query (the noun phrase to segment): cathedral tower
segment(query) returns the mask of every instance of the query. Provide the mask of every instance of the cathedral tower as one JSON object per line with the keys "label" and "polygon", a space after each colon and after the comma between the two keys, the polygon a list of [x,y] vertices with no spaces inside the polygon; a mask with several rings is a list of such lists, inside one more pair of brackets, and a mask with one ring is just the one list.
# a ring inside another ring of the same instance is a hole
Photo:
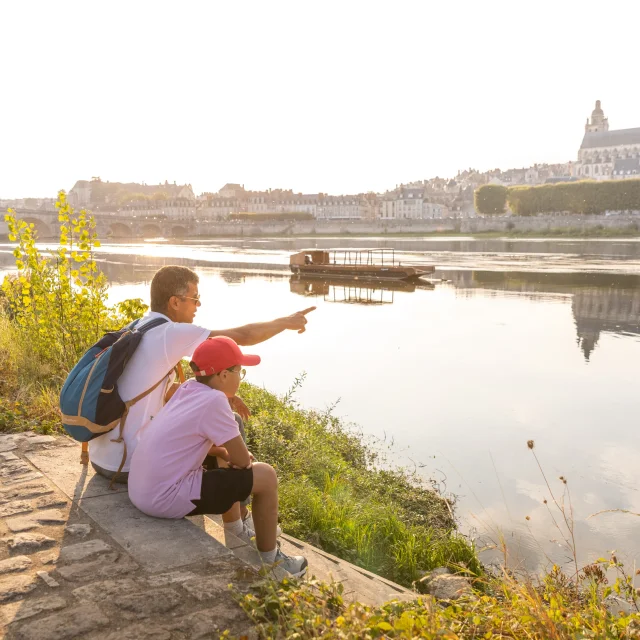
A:
{"label": "cathedral tower", "polygon": [[608,119],[604,115],[604,113],[601,107],[601,101],[597,99],[595,108],[592,112],[591,119],[591,124],[588,118],[585,127],[585,133],[598,132],[605,132],[609,130]]}

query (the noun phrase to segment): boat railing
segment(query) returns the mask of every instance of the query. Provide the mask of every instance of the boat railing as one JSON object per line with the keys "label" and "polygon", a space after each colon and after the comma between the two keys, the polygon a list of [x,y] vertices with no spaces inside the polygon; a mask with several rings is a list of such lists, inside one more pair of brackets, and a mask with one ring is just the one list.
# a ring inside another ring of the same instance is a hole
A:
{"label": "boat railing", "polygon": [[338,264],[358,266],[398,266],[399,264],[395,259],[395,249],[366,249],[362,250],[354,249],[342,249],[340,250],[330,250],[330,264]]}

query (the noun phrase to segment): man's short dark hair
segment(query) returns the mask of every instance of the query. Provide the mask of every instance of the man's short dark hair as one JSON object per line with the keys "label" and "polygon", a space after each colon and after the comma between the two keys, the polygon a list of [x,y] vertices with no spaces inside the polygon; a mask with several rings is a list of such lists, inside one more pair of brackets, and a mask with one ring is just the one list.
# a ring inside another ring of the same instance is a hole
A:
{"label": "man's short dark hair", "polygon": [[166,309],[170,298],[175,295],[186,295],[188,291],[188,287],[189,283],[198,284],[199,278],[197,274],[187,267],[177,266],[165,266],[156,272],[151,282],[150,293],[151,307],[151,311],[164,312]]}

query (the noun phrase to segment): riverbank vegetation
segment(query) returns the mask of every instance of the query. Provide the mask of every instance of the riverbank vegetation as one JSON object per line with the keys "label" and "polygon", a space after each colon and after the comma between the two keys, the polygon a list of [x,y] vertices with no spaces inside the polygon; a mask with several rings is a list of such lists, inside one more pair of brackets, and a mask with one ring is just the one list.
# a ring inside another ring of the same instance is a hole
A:
{"label": "riverbank vegetation", "polygon": [[[416,600],[373,608],[346,601],[338,584],[263,581],[249,595],[237,596],[263,638],[529,638],[639,638],[640,618],[633,576],[627,574],[614,556],[597,562],[565,574],[556,567],[539,579],[517,575],[506,567],[492,573],[481,566],[472,543],[456,531],[452,504],[412,472],[387,466],[378,449],[366,443],[359,434],[340,421],[331,410],[320,412],[304,410],[295,403],[295,391],[301,379],[282,398],[245,382],[241,393],[254,414],[248,426],[248,444],[257,458],[275,465],[280,481],[281,518],[284,530],[343,558],[421,592],[427,587],[422,577],[433,568],[443,567],[468,578],[475,591],[454,602],[436,601],[430,596],[416,594]],[[7,220],[15,247],[16,274],[5,279],[0,298],[0,432],[34,430],[49,432],[61,431],[57,408],[58,391],[69,369],[84,350],[106,331],[142,314],[146,307],[137,299],[112,308],[107,305],[107,284],[92,256],[98,241],[91,218],[85,212],[75,213],[61,193],[58,204],[62,226],[59,248],[45,256],[36,247],[33,229],[9,214]],[[623,606],[620,614],[610,611],[614,595]],[[571,540],[571,522],[565,518],[567,540]],[[612,580],[606,570],[617,572]],[[560,510],[564,503],[553,500]]]}
{"label": "riverbank vegetation", "polygon": [[[576,576],[569,578],[555,566],[541,578],[519,577],[506,570],[484,578],[475,591],[454,601],[438,601],[426,594],[408,602],[390,602],[380,607],[371,607],[351,602],[343,594],[342,585],[333,583],[286,581],[279,584],[265,580],[249,595],[237,595],[238,601],[255,624],[258,637],[263,639],[328,640],[340,639],[351,640],[382,638],[463,640],[467,638],[513,640],[620,640],[640,637],[640,614],[638,610],[638,596],[632,585],[632,579],[614,557],[588,565]],[[607,571],[616,574],[610,584],[605,575]],[[611,606],[613,593],[616,599],[620,606]]]}
{"label": "riverbank vegetation", "polygon": [[474,194],[476,210],[483,215],[494,215],[503,213],[507,206],[514,215],[523,216],[558,213],[585,215],[598,215],[610,211],[640,211],[640,179],[594,181],[589,180],[532,186],[521,185],[509,187],[488,184],[479,187]]}

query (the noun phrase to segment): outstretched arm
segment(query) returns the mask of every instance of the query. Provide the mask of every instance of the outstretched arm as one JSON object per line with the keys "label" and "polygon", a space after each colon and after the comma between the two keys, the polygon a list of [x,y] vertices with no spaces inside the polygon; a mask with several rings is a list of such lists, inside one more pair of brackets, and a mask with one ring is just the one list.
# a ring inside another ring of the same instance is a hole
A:
{"label": "outstretched arm", "polygon": [[304,333],[307,322],[306,315],[317,308],[311,307],[291,315],[268,322],[256,323],[246,325],[236,328],[211,332],[209,337],[224,336],[231,338],[240,346],[251,346],[265,341],[280,333],[285,330],[293,330]]}

